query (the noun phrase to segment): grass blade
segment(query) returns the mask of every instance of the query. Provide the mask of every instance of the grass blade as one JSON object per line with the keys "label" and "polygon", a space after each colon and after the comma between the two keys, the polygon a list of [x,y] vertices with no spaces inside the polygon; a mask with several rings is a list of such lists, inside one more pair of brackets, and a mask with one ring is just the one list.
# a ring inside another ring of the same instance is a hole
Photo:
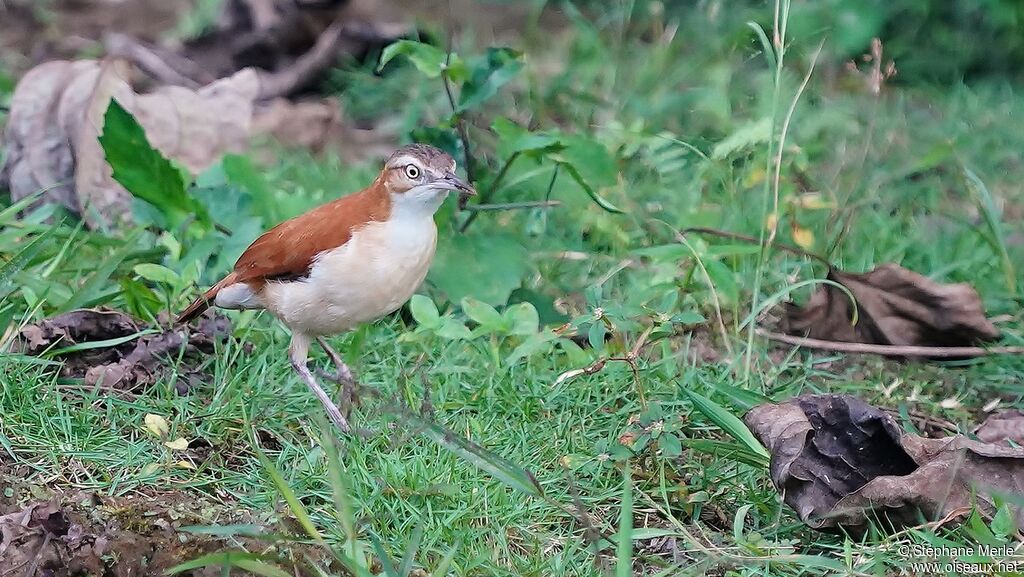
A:
{"label": "grass blade", "polygon": [[545,497],[543,489],[533,475],[514,463],[460,436],[455,432],[420,417],[408,411],[401,411],[401,417],[414,427],[418,429],[428,438],[473,465],[494,477],[507,486],[529,495],[541,498]]}
{"label": "grass blade", "polygon": [[187,562],[174,566],[166,571],[165,575],[172,575],[195,569],[220,566],[227,568],[232,567],[245,570],[261,577],[293,577],[289,573],[274,565],[264,562],[262,557],[254,554],[241,552],[219,552],[205,555]]}
{"label": "grass blade", "polygon": [[962,171],[969,190],[980,206],[989,234],[984,235],[993,248],[999,255],[1008,290],[1015,297],[1018,293],[1017,278],[1014,265],[1008,251],[1005,235],[1002,229],[1002,216],[988,188],[977,174],[969,168],[965,166]]}
{"label": "grass blade", "polygon": [[44,242],[57,226],[47,229],[47,230],[36,237],[19,251],[8,261],[0,267],[0,297],[5,296],[11,289],[12,281],[14,276],[25,268],[39,252],[43,248]]}
{"label": "grass blade", "polygon": [[147,329],[122,337],[98,341],[85,342],[45,352],[41,356],[45,358],[51,358],[75,352],[79,352],[87,350],[99,349],[115,347],[147,335],[158,334],[162,331],[154,329]]}
{"label": "grass blade", "polygon": [[421,522],[415,528],[402,560],[399,570],[400,577],[406,577],[411,573],[413,564],[421,542],[423,534],[423,523]]}
{"label": "grass blade", "polygon": [[698,411],[733,438],[745,446],[747,450],[762,457],[767,465],[770,457],[765,448],[761,445],[742,421],[722,406],[699,394],[689,390],[683,390]]}
{"label": "grass blade", "polygon": [[394,560],[390,556],[384,548],[380,541],[375,535],[371,534],[370,539],[381,564],[383,573],[388,577],[400,577],[399,573],[394,564]]}
{"label": "grass blade", "polygon": [[280,472],[264,453],[254,440],[253,446],[257,456],[264,468],[270,476],[275,486],[288,505],[296,519],[310,537],[314,539],[318,544],[326,546],[326,542],[314,525],[307,510],[287,483]]}
{"label": "grass blade", "polygon": [[631,475],[628,465],[623,467],[624,477],[617,541],[617,554],[616,577],[631,577],[632,573],[633,542],[632,525],[633,505]]}

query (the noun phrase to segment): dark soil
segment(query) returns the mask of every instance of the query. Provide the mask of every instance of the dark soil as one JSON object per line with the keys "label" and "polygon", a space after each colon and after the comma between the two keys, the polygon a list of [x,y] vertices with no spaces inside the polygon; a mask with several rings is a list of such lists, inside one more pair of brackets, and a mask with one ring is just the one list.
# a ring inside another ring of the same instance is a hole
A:
{"label": "dark soil", "polygon": [[[0,463],[0,577],[19,576],[75,577],[89,575],[109,577],[131,577],[163,575],[167,569],[207,553],[227,548],[228,544],[220,538],[180,531],[182,526],[220,524],[250,524],[254,521],[241,508],[192,493],[156,491],[113,497],[75,489],[63,490],[26,481],[27,472]],[[181,573],[194,576],[220,575],[220,568]]]}

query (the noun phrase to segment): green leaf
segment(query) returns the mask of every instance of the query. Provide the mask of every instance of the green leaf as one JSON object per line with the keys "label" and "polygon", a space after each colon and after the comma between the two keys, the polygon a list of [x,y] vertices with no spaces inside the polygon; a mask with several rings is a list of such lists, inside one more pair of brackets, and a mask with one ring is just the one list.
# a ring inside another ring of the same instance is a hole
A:
{"label": "green leaf", "polygon": [[990,526],[991,530],[997,537],[1006,538],[1015,533],[1017,529],[1016,522],[1013,513],[1007,504],[1003,504],[993,517]]}
{"label": "green leaf", "polygon": [[722,262],[717,260],[708,259],[703,261],[704,266],[710,281],[718,295],[719,299],[726,303],[734,303],[738,302],[739,296],[739,288],[735,279],[735,274],[733,270]]}
{"label": "green leaf", "polygon": [[399,577],[408,577],[412,570],[416,554],[420,546],[423,534],[423,522],[420,522],[415,528],[408,544],[398,571]]}
{"label": "green leaf", "polygon": [[471,297],[466,297],[461,300],[461,307],[464,313],[473,321],[486,328],[493,330],[500,330],[504,328],[504,321],[502,315],[493,307],[483,302]]}
{"label": "green leaf", "polygon": [[145,279],[154,282],[175,286],[181,283],[181,277],[174,271],[162,265],[150,263],[142,263],[135,266],[133,270],[136,274]]}
{"label": "green leaf", "polygon": [[450,318],[446,318],[436,332],[439,337],[452,340],[471,340],[473,336],[471,331],[464,325],[460,322]]}
{"label": "green leaf", "polygon": [[688,396],[696,409],[713,423],[739,442],[748,450],[762,457],[766,466],[770,457],[768,453],[743,422],[728,410],[707,398],[688,389],[683,389],[684,394]]}
{"label": "green leaf", "polygon": [[600,321],[593,322],[588,331],[588,342],[595,351],[600,351],[604,349],[605,339],[607,328],[604,323]]}
{"label": "green leaf", "polygon": [[503,322],[505,326],[509,327],[509,333],[514,335],[525,336],[533,335],[538,331],[540,322],[538,313],[532,304],[525,302],[509,306],[503,313]]}
{"label": "green leaf", "polygon": [[987,233],[983,235],[999,256],[1003,270],[1008,291],[1013,295],[1017,295],[1017,276],[1014,265],[1006,244],[1006,236],[1002,229],[1002,214],[987,187],[978,175],[968,167],[963,167],[962,172],[970,192],[979,205],[986,224]]}
{"label": "green leaf", "polygon": [[492,129],[498,137],[498,146],[499,154],[506,158],[516,153],[527,153],[551,149],[561,144],[559,138],[553,135],[544,133],[533,133],[504,117],[499,117],[492,124]]}
{"label": "green leaf", "polygon": [[771,137],[771,118],[763,118],[755,122],[744,125],[721,141],[713,148],[711,158],[721,160],[749,147],[768,142]]}
{"label": "green leaf", "polygon": [[[444,69],[447,58],[447,53],[434,46],[417,41],[409,40],[400,40],[385,47],[381,54],[380,62],[377,69],[379,73],[386,64],[398,56],[405,56],[423,74],[429,78],[438,78]],[[453,56],[453,62],[457,57]]]}
{"label": "green leaf", "polygon": [[[435,262],[429,273],[429,280],[448,297],[449,301],[458,302],[465,297],[471,296],[494,307],[505,304],[513,290],[519,287],[530,269],[526,251],[516,237],[496,231],[478,232],[474,228],[470,233],[457,235],[439,244]],[[477,258],[472,255],[487,255],[487,258]]]}
{"label": "green leaf", "polygon": [[545,352],[550,350],[553,344],[559,337],[552,331],[548,330],[543,332],[536,333],[525,340],[511,352],[505,360],[505,364],[510,365],[541,352]]}
{"label": "green leaf", "polygon": [[523,68],[522,53],[509,48],[493,48],[489,48],[482,62],[476,63],[471,67],[469,79],[463,84],[456,112],[460,113],[475,108],[495,95],[500,88],[512,80]]}
{"label": "green leaf", "polygon": [[563,149],[550,157],[565,168],[570,175],[585,191],[598,206],[607,211],[621,214],[623,211],[599,195],[598,190],[602,187],[614,185],[617,177],[617,168],[614,160],[603,145],[592,139],[580,136],[569,136],[562,139]]}
{"label": "green leaf", "polygon": [[682,446],[678,437],[675,434],[667,433],[659,436],[658,444],[665,457],[676,457],[682,454]]}
{"label": "green leaf", "polygon": [[414,294],[410,301],[410,311],[415,321],[420,325],[426,328],[434,328],[440,326],[440,314],[435,304],[429,297],[419,294]]}
{"label": "green leaf", "polygon": [[528,288],[517,288],[509,295],[508,304],[525,303],[529,303],[533,306],[539,317],[539,322],[545,326],[555,324],[563,324],[569,320],[568,316],[557,310],[555,306],[555,300],[551,297]]}
{"label": "green leaf", "polygon": [[263,557],[254,554],[242,552],[220,552],[205,555],[166,570],[165,574],[172,575],[187,571],[209,567],[219,567],[243,569],[261,577],[292,577],[291,574],[278,567],[262,561]]}
{"label": "green leaf", "polygon": [[180,171],[158,151],[150,145],[143,128],[130,113],[115,100],[111,101],[105,114],[103,131],[99,138],[109,164],[113,170],[113,178],[132,194],[156,207],[167,220],[169,226],[176,227],[191,218],[208,225],[211,221],[203,209],[187,194],[186,183]]}
{"label": "green leaf", "polygon": [[99,265],[94,268],[93,272],[85,282],[79,286],[75,292],[58,308],[59,312],[65,312],[85,306],[100,298],[104,291],[110,288],[110,279],[123,261],[136,251],[136,243],[142,231],[136,231],[124,240],[124,244],[116,251]]}

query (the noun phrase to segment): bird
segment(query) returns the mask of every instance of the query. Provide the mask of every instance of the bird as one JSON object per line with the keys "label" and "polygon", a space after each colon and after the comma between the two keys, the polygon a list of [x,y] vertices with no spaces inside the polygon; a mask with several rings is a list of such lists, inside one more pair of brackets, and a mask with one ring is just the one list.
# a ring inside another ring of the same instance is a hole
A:
{"label": "bird", "polygon": [[[340,334],[394,312],[410,299],[426,277],[435,253],[438,232],[433,216],[452,191],[466,197],[476,195],[475,188],[456,174],[456,162],[449,154],[433,146],[418,143],[402,146],[387,158],[377,178],[365,189],[339,198],[283,222],[260,235],[241,255],[230,272],[181,311],[176,322],[189,323],[212,306],[234,310],[263,309],[278,319],[292,332],[288,354],[292,368],[320,401],[332,422],[345,434],[352,430],[346,417],[317,382],[307,365],[309,350],[314,340],[323,348],[338,370],[337,378],[347,388],[355,383],[351,371],[323,337]],[[346,408],[352,394],[350,390],[341,397]]]}

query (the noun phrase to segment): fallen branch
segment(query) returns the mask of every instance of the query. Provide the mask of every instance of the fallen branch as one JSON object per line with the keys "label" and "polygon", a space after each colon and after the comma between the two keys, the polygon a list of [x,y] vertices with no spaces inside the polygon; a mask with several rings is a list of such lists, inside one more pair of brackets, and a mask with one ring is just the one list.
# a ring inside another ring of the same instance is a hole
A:
{"label": "fallen branch", "polygon": [[951,358],[973,357],[999,355],[1024,355],[1024,346],[978,347],[967,346],[943,347],[905,345],[887,345],[834,341],[794,336],[774,332],[758,327],[755,333],[770,340],[813,349],[856,354],[872,354],[890,357]]}

